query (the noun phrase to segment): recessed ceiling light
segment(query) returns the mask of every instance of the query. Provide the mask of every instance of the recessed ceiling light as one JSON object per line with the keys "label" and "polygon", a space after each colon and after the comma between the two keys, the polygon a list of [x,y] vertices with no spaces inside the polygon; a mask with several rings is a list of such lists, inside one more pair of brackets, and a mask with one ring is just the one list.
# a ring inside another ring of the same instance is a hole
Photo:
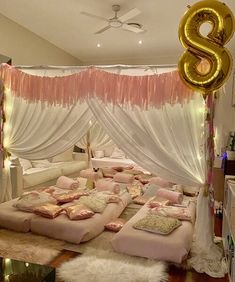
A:
{"label": "recessed ceiling light", "polygon": [[99,43],[97,43],[97,47],[100,48],[101,46],[101,44]]}
{"label": "recessed ceiling light", "polygon": [[142,45],[142,40],[139,40],[138,43],[140,45]]}

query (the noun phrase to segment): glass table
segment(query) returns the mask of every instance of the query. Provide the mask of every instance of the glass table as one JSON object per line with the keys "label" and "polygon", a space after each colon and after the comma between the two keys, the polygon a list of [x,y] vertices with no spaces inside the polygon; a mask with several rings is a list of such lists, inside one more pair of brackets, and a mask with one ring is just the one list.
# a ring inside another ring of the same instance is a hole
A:
{"label": "glass table", "polygon": [[26,262],[16,260],[7,258],[1,258],[0,256],[0,282],[55,282],[55,268],[46,265],[42,265]]}

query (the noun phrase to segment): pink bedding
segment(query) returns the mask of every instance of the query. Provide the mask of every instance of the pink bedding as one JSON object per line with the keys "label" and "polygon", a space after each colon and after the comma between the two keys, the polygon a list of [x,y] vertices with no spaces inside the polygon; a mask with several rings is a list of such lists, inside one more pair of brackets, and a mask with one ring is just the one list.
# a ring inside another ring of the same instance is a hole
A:
{"label": "pink bedding", "polygon": [[[132,227],[134,223],[145,216],[148,211],[147,203],[138,212],[134,217],[130,219],[118,233],[112,239],[111,243],[115,251],[126,254],[131,255],[144,257],[152,259],[162,260],[171,262],[180,263],[186,258],[191,246],[193,233],[193,224],[188,221],[182,221],[182,225],[178,228],[168,235],[161,235],[155,234],[145,231],[135,229]],[[195,213],[195,203],[190,203],[190,212],[192,213],[192,217]]]}
{"label": "pink bedding", "polygon": [[73,221],[68,219],[68,217],[64,214],[59,215],[59,216],[52,220],[38,216],[33,217],[31,221],[31,231],[38,234],[78,244],[78,243],[90,240],[101,233],[104,229],[105,224],[118,217],[122,212],[125,207],[130,203],[131,199],[129,193],[126,192],[120,196],[122,200],[118,203],[109,203],[102,214],[96,213],[94,216],[88,219],[82,220]]}
{"label": "pink bedding", "polygon": [[0,227],[12,230],[19,232],[29,232],[30,230],[30,222],[32,217],[34,217],[34,214],[29,212],[24,212],[19,210],[12,206],[18,200],[16,199],[7,202],[1,203],[0,208]]}

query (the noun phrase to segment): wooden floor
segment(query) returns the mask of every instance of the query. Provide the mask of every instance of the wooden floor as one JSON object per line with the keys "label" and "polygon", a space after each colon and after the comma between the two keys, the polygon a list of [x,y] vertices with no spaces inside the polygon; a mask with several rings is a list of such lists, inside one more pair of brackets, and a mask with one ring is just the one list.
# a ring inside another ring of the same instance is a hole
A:
{"label": "wooden floor", "polygon": [[[229,282],[229,280],[227,276],[223,278],[213,278],[205,274],[201,274],[196,272],[192,270],[188,271],[181,268],[179,268],[173,265],[169,265],[168,274],[169,272],[169,278],[168,282],[200,282],[204,281],[211,282]],[[51,266],[56,268],[57,267],[62,263],[69,260],[70,259],[75,257],[79,254],[78,253],[66,250],[63,250],[50,264]],[[216,218],[215,221],[215,235],[217,236],[221,236],[221,229],[222,223],[221,219]]]}

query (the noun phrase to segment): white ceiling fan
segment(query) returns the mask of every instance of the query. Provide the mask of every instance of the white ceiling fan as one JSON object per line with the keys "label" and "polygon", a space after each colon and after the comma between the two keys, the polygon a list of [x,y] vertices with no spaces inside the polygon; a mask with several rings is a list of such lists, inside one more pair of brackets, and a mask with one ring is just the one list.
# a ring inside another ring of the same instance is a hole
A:
{"label": "white ceiling fan", "polygon": [[119,17],[117,15],[118,11],[120,11],[120,5],[112,5],[112,9],[115,14],[113,18],[107,19],[103,17],[86,12],[82,11],[81,14],[101,20],[106,22],[107,24],[101,29],[94,33],[99,34],[111,28],[122,28],[125,30],[130,31],[136,33],[144,32],[146,30],[142,29],[142,25],[138,23],[127,23],[127,21],[133,18],[141,13],[136,7],[125,14]]}

